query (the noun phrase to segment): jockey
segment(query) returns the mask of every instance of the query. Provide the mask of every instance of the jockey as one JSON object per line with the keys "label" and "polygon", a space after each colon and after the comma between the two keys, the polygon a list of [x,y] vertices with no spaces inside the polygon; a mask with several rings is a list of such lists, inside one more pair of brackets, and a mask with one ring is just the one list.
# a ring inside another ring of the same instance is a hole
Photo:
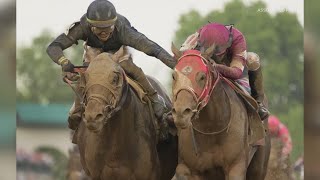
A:
{"label": "jockey", "polygon": [[263,104],[265,94],[264,93],[262,72],[261,69],[259,57],[256,53],[251,52],[247,52],[246,40],[242,33],[237,29],[232,26],[226,26],[222,24],[216,23],[209,23],[200,28],[197,32],[189,36],[186,41],[182,45],[180,51],[184,51],[188,49],[197,49],[201,51],[215,44],[216,46],[215,50],[211,58],[217,63],[216,66],[217,70],[224,76],[231,79],[235,80],[246,89],[250,92],[252,96],[257,102],[259,106],[258,112],[261,119],[263,120],[269,116],[269,112]]}
{"label": "jockey", "polygon": [[[123,45],[129,46],[141,51],[150,56],[156,57],[169,67],[172,69],[176,63],[172,56],[165,50],[156,43],[150,40],[143,34],[137,31],[124,16],[117,13],[113,4],[106,0],[94,0],[89,6],[86,13],[81,17],[80,21],[73,23],[70,27],[67,32],[60,35],[48,46],[47,51],[48,54],[53,61],[62,67],[63,75],[69,79],[74,80],[74,74],[72,73],[74,66],[71,61],[64,56],[63,51],[74,44],[78,44],[78,40],[84,40],[84,57],[90,57],[90,53],[94,52],[116,52]],[[127,74],[139,83],[145,90],[148,96],[151,100],[156,117],[161,121],[163,114],[168,110],[165,105],[164,100],[157,93],[150,83],[141,69],[133,63],[131,57],[129,60],[120,62],[120,64]],[[70,111],[68,120],[69,124],[69,128],[75,130],[78,126],[81,120],[81,108],[80,101],[77,97],[73,107]],[[84,59],[84,61],[89,61],[92,59]]]}
{"label": "jockey", "polygon": [[292,150],[292,143],[290,135],[288,130],[286,126],[280,122],[280,120],[275,116],[271,115],[269,118],[268,123],[269,131],[271,138],[276,138],[280,139],[283,144],[282,154],[282,158],[284,158],[284,159],[288,157]]}

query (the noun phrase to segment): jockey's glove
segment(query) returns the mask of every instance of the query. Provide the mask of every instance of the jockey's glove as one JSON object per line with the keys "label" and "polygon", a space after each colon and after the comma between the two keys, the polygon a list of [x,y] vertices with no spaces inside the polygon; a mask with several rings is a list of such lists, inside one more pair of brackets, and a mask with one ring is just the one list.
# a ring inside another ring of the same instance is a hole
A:
{"label": "jockey's glove", "polygon": [[58,61],[62,68],[62,71],[65,72],[73,72],[74,68],[74,66],[71,62],[71,61],[67,59],[63,56],[63,57],[60,58],[59,61]]}
{"label": "jockey's glove", "polygon": [[77,81],[81,78],[80,77],[77,73],[67,72],[62,72],[63,81],[66,82],[65,78],[66,78],[71,81]]}
{"label": "jockey's glove", "polygon": [[71,62],[71,61],[68,60],[65,64],[61,64],[62,70],[64,72],[73,72],[74,66]]}

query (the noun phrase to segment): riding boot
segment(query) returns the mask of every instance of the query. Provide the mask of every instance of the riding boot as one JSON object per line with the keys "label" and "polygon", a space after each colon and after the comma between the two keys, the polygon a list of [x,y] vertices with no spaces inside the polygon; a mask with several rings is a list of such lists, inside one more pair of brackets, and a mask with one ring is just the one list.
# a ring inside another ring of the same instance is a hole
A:
{"label": "riding boot", "polygon": [[258,105],[258,113],[261,119],[262,120],[266,119],[270,114],[267,108],[263,104],[265,96],[264,92],[263,81],[261,66],[256,70],[254,71],[248,71],[250,87],[251,87],[251,94],[253,98],[257,101]]}

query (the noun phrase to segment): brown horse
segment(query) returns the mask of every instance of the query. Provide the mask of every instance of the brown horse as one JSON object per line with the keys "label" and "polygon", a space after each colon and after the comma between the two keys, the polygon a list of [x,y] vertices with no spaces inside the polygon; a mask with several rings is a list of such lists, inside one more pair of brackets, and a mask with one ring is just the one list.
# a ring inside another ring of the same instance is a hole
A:
{"label": "brown horse", "polygon": [[173,74],[173,107],[172,111],[175,124],[178,129],[179,153],[179,161],[174,178],[176,180],[209,180],[213,179],[240,180],[249,179],[260,180],[264,179],[267,167],[269,151],[270,147],[267,140],[265,146],[250,146],[248,140],[248,117],[247,110],[244,103],[236,93],[217,71],[212,64],[208,60],[214,50],[214,46],[210,47],[206,51],[202,53],[196,50],[187,50],[183,54],[176,49],[173,44],[172,50],[178,61]]}
{"label": "brown horse", "polygon": [[[81,159],[81,163],[86,173],[94,180],[114,179],[125,180],[162,180],[170,179],[174,174],[175,168],[177,164],[177,138],[172,137],[170,142],[157,143],[157,137],[153,114],[150,110],[148,104],[142,102],[131,87],[126,80],[124,71],[118,63],[114,62],[120,59],[123,60],[129,57],[126,50],[122,48],[114,54],[102,53],[92,60],[84,75],[85,81],[85,98],[83,120],[80,124],[77,134],[77,140]],[[171,103],[169,98],[157,82],[149,78],[149,79],[159,93],[165,100],[167,105],[171,108]]]}
{"label": "brown horse", "polygon": [[271,138],[271,149],[267,172],[265,180],[289,180],[294,179],[293,176],[294,178],[293,172],[289,158],[288,158],[284,160],[283,161],[281,157],[282,155],[283,142],[282,144],[281,141],[276,138]]}

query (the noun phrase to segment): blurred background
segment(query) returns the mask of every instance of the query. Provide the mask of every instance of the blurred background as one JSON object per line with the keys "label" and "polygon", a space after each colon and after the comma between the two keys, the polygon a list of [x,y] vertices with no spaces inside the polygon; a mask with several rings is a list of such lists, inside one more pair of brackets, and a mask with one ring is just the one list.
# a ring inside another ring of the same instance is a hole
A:
{"label": "blurred background", "polygon": [[16,90],[15,82],[16,76],[15,72],[16,62],[16,50],[15,52],[16,44],[16,10],[16,6],[15,1],[7,0],[0,0],[0,37],[1,41],[0,48],[0,112],[0,123],[1,121],[0,130],[0,178],[5,180],[10,179],[14,179],[15,177],[16,164],[15,163],[15,129],[16,125],[15,102],[15,88]]}
{"label": "blurred background", "polygon": [[[15,2],[1,0],[1,36],[3,41],[0,54],[1,58],[1,95],[1,119],[4,125],[0,126],[1,154],[1,165],[5,164],[4,168],[16,170],[13,150],[16,146],[18,178],[39,179],[64,179],[70,151],[72,147],[69,130],[67,126],[67,113],[73,101],[73,92],[61,79],[61,69],[50,60],[45,51],[49,43],[60,34],[66,31],[73,22],[78,21],[85,12],[92,0],[84,0],[80,2],[76,0],[63,1],[17,0],[17,6],[15,12]],[[311,73],[304,76],[304,54],[303,50],[304,2],[300,0],[283,1],[269,0],[258,1],[254,0],[239,1],[235,0],[218,1],[204,0],[200,2],[196,0],[158,1],[139,0],[133,1],[112,1],[118,12],[127,17],[133,26],[138,30],[170,52],[171,40],[179,47],[187,36],[209,21],[235,25],[246,37],[248,50],[258,53],[262,59],[265,87],[269,100],[270,111],[280,119],[289,129],[293,143],[293,149],[290,158],[293,163],[304,154],[303,124],[304,114],[303,103],[306,99],[306,112],[317,106],[314,98],[304,99],[304,77],[306,81],[306,85],[311,82],[312,88],[306,88],[306,94],[315,94],[318,81],[311,79],[320,75]],[[317,55],[316,51],[319,46],[315,34],[320,30],[316,14],[320,4],[315,0],[305,1],[306,10],[304,15],[313,17],[314,22],[305,20],[306,26],[310,23],[310,28],[305,30],[305,48],[309,46],[308,54],[310,58],[306,58],[306,72],[312,71],[317,63],[314,59]],[[151,75],[159,80],[170,93],[171,89],[170,70],[158,60],[132,49],[134,62],[143,69],[145,73]],[[318,137],[317,128],[320,124],[315,115],[319,112],[315,110],[305,115],[314,121],[306,121],[306,136]],[[82,42],[78,46],[70,47],[66,52],[66,56],[77,65],[82,61]],[[309,159],[312,167],[309,172],[316,178],[317,170],[315,159]],[[0,179],[15,179],[10,173],[0,173]],[[15,143],[15,117],[17,117],[16,144]],[[314,137],[305,143],[316,144]]]}

